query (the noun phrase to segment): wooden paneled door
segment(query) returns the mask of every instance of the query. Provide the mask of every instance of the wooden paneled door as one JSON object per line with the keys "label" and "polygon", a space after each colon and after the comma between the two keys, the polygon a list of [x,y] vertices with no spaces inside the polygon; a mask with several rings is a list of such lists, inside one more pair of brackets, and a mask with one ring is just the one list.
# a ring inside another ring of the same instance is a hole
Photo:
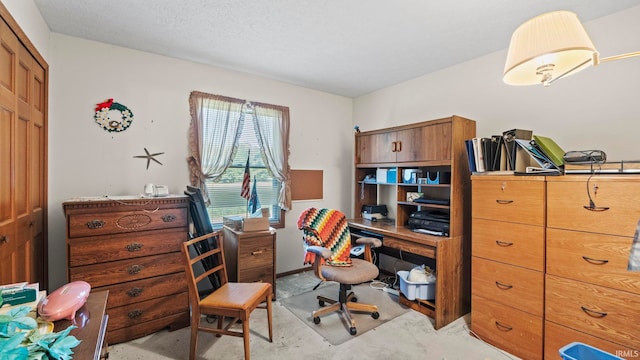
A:
{"label": "wooden paneled door", "polygon": [[39,282],[42,288],[47,288],[46,198],[47,190],[47,128],[46,124],[47,90],[47,76],[48,66],[25,36],[7,10],[0,3],[0,14],[2,18],[0,25],[0,284],[23,281]]}

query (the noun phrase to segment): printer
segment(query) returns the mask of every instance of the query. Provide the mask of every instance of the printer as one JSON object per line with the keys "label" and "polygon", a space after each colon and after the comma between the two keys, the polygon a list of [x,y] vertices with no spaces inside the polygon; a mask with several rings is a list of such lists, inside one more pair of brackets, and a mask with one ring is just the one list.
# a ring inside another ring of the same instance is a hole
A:
{"label": "printer", "polygon": [[362,217],[367,220],[376,221],[380,219],[386,219],[388,213],[386,205],[363,205],[362,210]]}

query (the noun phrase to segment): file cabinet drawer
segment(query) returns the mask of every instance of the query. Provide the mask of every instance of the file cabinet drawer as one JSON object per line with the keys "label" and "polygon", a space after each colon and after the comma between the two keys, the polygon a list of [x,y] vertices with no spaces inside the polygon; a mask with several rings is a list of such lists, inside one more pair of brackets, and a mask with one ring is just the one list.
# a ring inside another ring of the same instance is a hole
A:
{"label": "file cabinet drawer", "polygon": [[545,360],[562,360],[558,350],[562,347],[572,342],[581,342],[626,359],[635,359],[640,358],[640,344],[634,347],[625,346],[580,332],[570,328],[547,321],[545,324],[544,351],[545,355]]}
{"label": "file cabinet drawer", "polygon": [[528,268],[540,271],[544,271],[544,228],[540,226],[534,226],[514,223],[510,223],[474,218],[472,222],[472,248],[473,256],[481,257]]}
{"label": "file cabinet drawer", "polygon": [[640,293],[640,272],[627,271],[630,250],[633,238],[616,236],[555,229],[547,229],[547,273],[626,291]]}
{"label": "file cabinet drawer", "polygon": [[472,282],[472,294],[486,298],[502,304],[514,307],[537,316],[542,316],[544,308],[543,304],[544,294],[544,274],[540,271],[536,271],[475,257],[472,257],[472,271],[474,275]]}
{"label": "file cabinet drawer", "polygon": [[[548,179],[548,227],[633,237],[640,217],[640,177],[632,176],[625,177],[593,176],[593,177],[574,175]],[[590,204],[589,196],[598,208],[593,210],[587,209]]]}
{"label": "file cabinet drawer", "polygon": [[472,310],[471,314],[473,331],[482,339],[506,351],[523,359],[542,359],[543,339],[542,340],[543,328],[542,318],[492,301],[479,296],[473,296],[472,303]]}
{"label": "file cabinet drawer", "polygon": [[615,339],[619,343],[626,346],[637,347],[640,343],[640,334],[637,327],[640,322],[640,295],[573,280],[547,275],[546,280],[546,307],[545,312],[546,320],[554,322],[603,339]]}
{"label": "file cabinet drawer", "polygon": [[544,177],[488,176],[472,177],[473,200],[472,205],[472,217],[479,218],[543,226],[545,218],[545,186]]}

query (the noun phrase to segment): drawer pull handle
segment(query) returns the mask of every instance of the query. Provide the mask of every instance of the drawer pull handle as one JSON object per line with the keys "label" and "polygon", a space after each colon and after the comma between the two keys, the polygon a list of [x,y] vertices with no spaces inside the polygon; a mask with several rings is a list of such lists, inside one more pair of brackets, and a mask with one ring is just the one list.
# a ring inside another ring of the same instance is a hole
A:
{"label": "drawer pull handle", "polygon": [[86,226],[90,229],[98,229],[102,228],[105,224],[105,222],[101,220],[92,220],[88,222],[87,221]]}
{"label": "drawer pull handle", "polygon": [[263,250],[256,250],[258,251],[254,251],[250,254],[253,255],[258,255],[263,253]]}
{"label": "drawer pull handle", "polygon": [[133,265],[128,268],[128,273],[132,275],[140,273],[144,268],[144,266],[140,265]]}
{"label": "drawer pull handle", "polygon": [[588,205],[584,205],[583,207],[588,210],[591,211],[598,212],[602,212],[610,209],[610,207],[598,206],[593,205],[595,204],[592,204]]}
{"label": "drawer pull handle", "polygon": [[143,291],[143,288],[135,287],[134,287],[127,291],[127,294],[131,297],[136,297],[140,295]]}
{"label": "drawer pull handle", "polygon": [[496,244],[499,246],[506,247],[511,246],[515,243],[511,242],[507,242],[498,240],[496,240]]}
{"label": "drawer pull handle", "polygon": [[605,317],[609,313],[597,311],[589,309],[584,306],[581,306],[581,309],[588,315],[595,318],[601,318]]}
{"label": "drawer pull handle", "polygon": [[499,330],[507,332],[513,330],[513,328],[509,326],[499,323],[501,322],[495,321],[496,326]]}
{"label": "drawer pull handle", "polygon": [[609,260],[600,259],[596,259],[585,256],[582,256],[582,258],[587,262],[596,265],[603,265],[609,262],[607,261]]}
{"label": "drawer pull handle", "polygon": [[143,245],[144,244],[136,243],[132,243],[127,245],[126,244],[126,249],[130,252],[140,251],[142,249]]}
{"label": "drawer pull handle", "polygon": [[133,310],[128,313],[128,317],[131,319],[135,319],[141,316],[142,316],[143,312],[142,310]]}
{"label": "drawer pull handle", "polygon": [[167,215],[164,215],[160,218],[165,222],[171,222],[175,220],[176,220],[177,217],[175,215],[169,214],[165,214]]}
{"label": "drawer pull handle", "polygon": [[510,204],[514,202],[513,200],[506,200],[496,199],[496,203],[501,204]]}
{"label": "drawer pull handle", "polygon": [[5,235],[1,235],[0,238],[0,243],[8,243],[9,237]]}
{"label": "drawer pull handle", "polygon": [[496,286],[501,289],[506,290],[513,288],[513,286],[511,285],[505,284],[498,281],[495,281]]}

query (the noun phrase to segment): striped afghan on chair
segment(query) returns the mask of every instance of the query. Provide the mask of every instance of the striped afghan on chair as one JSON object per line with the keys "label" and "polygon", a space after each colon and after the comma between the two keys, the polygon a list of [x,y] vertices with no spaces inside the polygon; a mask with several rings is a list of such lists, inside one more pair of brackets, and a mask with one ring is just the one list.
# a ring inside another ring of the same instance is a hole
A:
{"label": "striped afghan on chair", "polygon": [[[325,261],[326,264],[336,266],[351,266],[350,249],[351,251],[351,241],[349,229],[345,214],[337,210],[309,208],[302,212],[298,220],[298,228],[303,230],[303,238],[305,246],[321,246],[330,249],[332,253],[331,258]],[[305,251],[304,264],[312,264],[315,260],[315,254]]]}

